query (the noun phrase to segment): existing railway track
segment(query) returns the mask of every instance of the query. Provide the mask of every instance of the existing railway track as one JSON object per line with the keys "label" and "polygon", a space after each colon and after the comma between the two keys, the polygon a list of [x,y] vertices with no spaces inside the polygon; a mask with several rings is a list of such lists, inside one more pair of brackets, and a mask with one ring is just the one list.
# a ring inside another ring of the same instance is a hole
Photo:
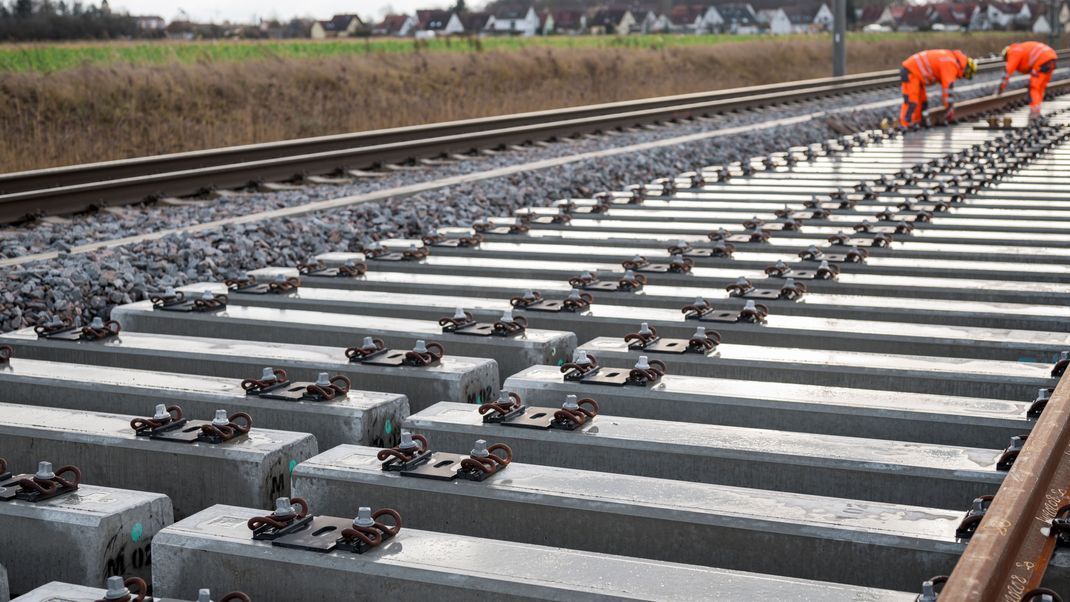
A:
{"label": "existing railway track", "polygon": [[[163,491],[173,499],[179,525],[145,526],[152,557],[139,545],[111,549],[101,571],[147,577],[159,596],[178,597],[199,587],[247,591],[256,602],[351,595],[427,595],[680,599],[871,600],[937,602],[1050,602],[1070,590],[1070,446],[1070,330],[1066,302],[1070,281],[1070,101],[1054,100],[1052,121],[1025,128],[1020,94],[963,103],[963,115],[1010,114],[1012,127],[963,124],[900,135],[871,131],[743,164],[715,166],[588,199],[572,199],[478,222],[471,230],[430,233],[422,240],[391,240],[301,266],[276,266],[224,283],[201,283],[112,310],[108,321],[82,328],[62,323],[0,335],[0,456],[27,467],[46,453],[83,468],[85,482],[123,489],[86,493],[84,504]],[[324,555],[253,539],[250,525],[278,495],[306,497],[305,511],[353,529],[354,505],[393,506],[403,515],[357,545]],[[0,499],[0,530],[23,543],[0,550],[18,589],[52,580],[61,568],[35,560],[54,546],[64,512]],[[225,403],[231,412],[215,432],[228,433],[257,423],[248,442],[165,443],[170,407],[144,419],[156,403],[179,405],[198,418]],[[427,437],[438,457],[406,470],[468,459],[490,475],[442,484],[442,473],[409,479],[378,463],[415,457],[397,438],[400,424]],[[81,523],[63,565],[96,562],[103,535]],[[476,438],[507,444],[508,464],[482,456]],[[22,537],[13,518],[48,525],[49,537]],[[559,425],[531,428],[548,411]],[[292,390],[320,398],[272,398]]]}
{"label": "existing railway track", "polygon": [[[0,223],[19,221],[34,216],[71,213],[96,207],[117,206],[161,197],[190,195],[214,188],[240,187],[256,182],[285,181],[312,175],[333,174],[385,164],[398,164],[540,141],[781,104],[827,96],[851,94],[898,84],[897,71],[883,71],[847,76],[639,100],[374,131],[114,161],[0,175]],[[994,58],[980,61],[979,71],[999,70],[1002,63]]]}

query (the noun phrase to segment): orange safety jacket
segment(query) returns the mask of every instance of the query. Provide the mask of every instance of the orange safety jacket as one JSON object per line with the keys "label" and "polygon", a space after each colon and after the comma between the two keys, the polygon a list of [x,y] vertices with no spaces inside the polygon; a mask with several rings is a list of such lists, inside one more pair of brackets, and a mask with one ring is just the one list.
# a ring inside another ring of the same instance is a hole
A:
{"label": "orange safety jacket", "polygon": [[911,56],[902,63],[902,67],[921,80],[922,84],[926,86],[937,83],[941,85],[944,105],[948,106],[954,103],[954,95],[953,84],[958,78],[962,77],[968,60],[965,54],[957,50],[938,49],[922,51]]}
{"label": "orange safety jacket", "polygon": [[1039,42],[1029,41],[1009,45],[1006,60],[1006,80],[1015,72],[1026,74],[1036,75],[1041,67],[1057,58],[1057,52],[1047,45]]}

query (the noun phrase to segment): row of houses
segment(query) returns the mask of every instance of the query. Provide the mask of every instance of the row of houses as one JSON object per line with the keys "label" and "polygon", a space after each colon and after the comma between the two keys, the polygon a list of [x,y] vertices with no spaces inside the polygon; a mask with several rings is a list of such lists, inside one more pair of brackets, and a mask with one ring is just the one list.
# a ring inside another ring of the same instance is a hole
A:
{"label": "row of houses", "polygon": [[[574,34],[687,33],[785,34],[827,31],[832,27],[834,16],[828,3],[811,0],[784,6],[755,9],[753,4],[677,5],[666,11],[641,7],[604,7],[587,10],[572,9],[537,11],[532,7],[503,9],[492,12],[454,12],[442,10],[418,10],[414,15],[393,14],[366,28],[373,35],[425,38],[446,35],[517,35],[521,36]],[[871,5],[855,10],[854,28],[874,31],[913,31],[1018,30],[1049,33],[1052,29],[1045,2],[940,2],[921,5],[908,4],[887,6]],[[1062,0],[1059,22],[1060,32],[1070,23],[1070,8],[1066,0]]]}
{"label": "row of houses", "polygon": [[[426,38],[457,35],[474,36],[596,35],[645,33],[672,34],[728,33],[735,34],[782,34],[820,32],[831,29],[834,19],[829,0],[801,0],[789,5],[779,5],[778,0],[750,0],[755,4],[745,3],[675,5],[663,11],[641,6],[536,11],[533,6],[510,7],[486,11],[419,10],[412,14],[391,14],[376,22],[366,22],[355,14],[338,14],[327,20],[294,19],[286,23],[262,21],[259,25],[198,25],[181,18],[166,25],[160,17],[136,17],[141,27],[173,38],[220,37],[310,37],[315,39],[378,36]],[[884,6],[868,5],[854,11],[852,27],[869,31],[963,31],[1016,30],[1047,34],[1053,30],[1047,2],[936,2],[922,5],[908,4]],[[1059,0],[1059,9],[1054,29],[1060,32],[1070,31],[1070,0]]]}
{"label": "row of houses", "polygon": [[[777,34],[822,31],[832,27],[833,15],[827,3],[799,4],[781,8],[757,10],[750,4],[726,4],[718,6],[694,5],[678,5],[663,13],[652,9],[610,7],[591,10],[557,10],[537,12],[533,7],[504,9],[493,12],[457,12],[441,10],[418,10],[414,15],[390,14],[368,28],[372,35],[422,38],[453,35],[516,35],[520,36],[551,35],[658,33],[731,33],[747,34],[767,32]],[[331,29],[324,25],[313,31],[313,37],[332,37]],[[321,24],[334,23],[340,16],[332,20]],[[333,30],[342,32],[347,30],[337,27]]]}
{"label": "row of houses", "polygon": [[[1039,34],[1050,34],[1053,29],[1047,2],[946,2],[922,5],[867,6],[859,12],[858,24],[869,31],[974,31],[1007,30],[1030,31]],[[1067,31],[1067,26],[1070,22],[1070,5],[1061,1],[1055,26],[1058,31]]]}

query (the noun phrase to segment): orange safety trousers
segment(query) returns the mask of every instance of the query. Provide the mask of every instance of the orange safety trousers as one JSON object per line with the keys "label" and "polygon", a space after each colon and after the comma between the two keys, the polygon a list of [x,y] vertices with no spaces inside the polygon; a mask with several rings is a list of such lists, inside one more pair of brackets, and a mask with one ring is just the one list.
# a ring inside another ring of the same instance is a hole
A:
{"label": "orange safety trousers", "polygon": [[920,123],[924,111],[927,105],[927,96],[925,84],[921,76],[904,67],[900,69],[901,81],[901,88],[903,99],[900,115],[900,125],[905,128]]}
{"label": "orange safety trousers", "polygon": [[1055,60],[1050,60],[1037,68],[1035,72],[1031,74],[1029,86],[1030,104],[1031,110],[1035,112],[1039,111],[1045,95],[1046,89],[1051,79],[1056,67]]}

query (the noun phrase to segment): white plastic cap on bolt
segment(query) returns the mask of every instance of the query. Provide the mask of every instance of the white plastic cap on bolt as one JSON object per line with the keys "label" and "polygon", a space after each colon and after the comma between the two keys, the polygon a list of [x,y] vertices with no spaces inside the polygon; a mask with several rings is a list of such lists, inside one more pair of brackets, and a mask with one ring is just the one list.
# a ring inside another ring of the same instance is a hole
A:
{"label": "white plastic cap on bolt", "polygon": [[289,497],[280,497],[275,499],[275,507],[274,516],[290,516],[296,513]]}
{"label": "white plastic cap on bolt", "polygon": [[826,260],[822,260],[819,266],[819,270],[829,270],[831,269],[828,261]]}
{"label": "white plastic cap on bolt", "polygon": [[399,448],[404,450],[411,449],[417,447],[417,443],[413,440],[412,433],[406,430],[402,430],[400,438]]}
{"label": "white plastic cap on bolt", "polygon": [[266,367],[262,369],[262,375],[261,380],[266,381],[275,381],[277,378],[272,367]]}
{"label": "white plastic cap on bolt", "polygon": [[581,349],[574,350],[573,363],[580,365],[587,365],[591,364],[591,360],[589,358],[586,351]]}
{"label": "white plastic cap on bolt", "polygon": [[635,274],[633,270],[626,270],[624,275],[624,279],[629,280],[635,279]]}
{"label": "white plastic cap on bolt", "polygon": [[91,320],[90,327],[94,329],[104,329],[104,323],[101,317],[97,316]]}
{"label": "white plastic cap on bolt", "polygon": [[51,462],[45,461],[39,461],[38,469],[34,477],[38,479],[48,480],[53,479],[55,476]]}
{"label": "white plastic cap on bolt", "polygon": [[775,262],[774,267],[778,269],[785,269],[788,267],[786,263],[781,259],[779,259]]}
{"label": "white plastic cap on bolt", "polygon": [[691,338],[704,339],[707,337],[706,328],[702,326],[698,326]]}
{"label": "white plastic cap on bolt", "polygon": [[634,255],[632,259],[633,262],[637,263],[641,263],[645,261],[645,260],[646,259],[639,255]]}
{"label": "white plastic cap on bolt", "polygon": [[170,416],[165,404],[156,404],[154,413],[153,418],[155,420],[161,420],[169,418]]}
{"label": "white plastic cap on bolt", "polygon": [[422,354],[429,353],[426,346],[426,342],[423,340],[417,340],[413,349],[413,352]]}
{"label": "white plastic cap on bolt", "polygon": [[130,590],[125,587],[123,576],[112,576],[107,578],[106,583],[107,589],[104,596],[104,600],[119,600],[123,599],[131,594]]}
{"label": "white plastic cap on bolt", "polygon": [[504,311],[500,319],[501,322],[506,323],[514,322],[515,320],[512,309],[510,308]]}
{"label": "white plastic cap on bolt", "polygon": [[229,418],[225,409],[218,409],[215,411],[215,415],[211,423],[216,426],[227,426],[230,422]]}
{"label": "white plastic cap on bolt", "polygon": [[581,299],[581,295],[579,290],[575,288],[573,288],[570,293],[568,298],[571,300],[579,300]]}
{"label": "white plastic cap on bolt", "polygon": [[653,333],[650,328],[647,322],[642,322],[639,330],[639,334],[645,336],[652,335]]}
{"label": "white plastic cap on bolt", "polygon": [[589,279],[594,278],[594,274],[590,271],[583,271],[580,276],[581,279]]}
{"label": "white plastic cap on bolt", "polygon": [[215,294],[209,289],[205,289],[201,294],[201,300],[214,300]]}
{"label": "white plastic cap on bolt", "polygon": [[821,253],[820,249],[814,245],[810,245],[807,249],[807,253],[808,253],[815,256],[822,254]]}
{"label": "white plastic cap on bolt", "polygon": [[692,304],[696,306],[703,306],[707,305],[707,301],[702,297],[700,296],[696,296]]}
{"label": "white plastic cap on bolt", "polygon": [[330,386],[331,382],[329,373],[325,372],[319,372],[316,379],[315,384],[321,387]]}
{"label": "white plastic cap on bolt", "polygon": [[572,394],[566,396],[566,399],[562,406],[562,409],[576,411],[579,407],[577,403],[578,399],[576,395],[570,395]]}
{"label": "white plastic cap on bolt", "polygon": [[634,369],[645,370],[651,369],[648,360],[648,356],[640,355],[637,362]]}
{"label": "white plastic cap on bolt", "polygon": [[674,264],[680,264],[684,263],[684,259],[682,255],[680,254],[673,254],[671,257],[671,263]]}
{"label": "white plastic cap on bolt", "polygon": [[510,396],[508,391],[503,389],[499,393],[499,397],[498,404],[511,404],[514,402]]}
{"label": "white plastic cap on bolt", "polygon": [[690,246],[688,242],[682,239],[677,241],[676,246],[683,249],[683,248],[687,248]]}
{"label": "white plastic cap on bolt", "polygon": [[476,457],[488,457],[490,453],[487,448],[486,440],[480,439],[475,442],[474,447],[470,452],[470,455]]}
{"label": "white plastic cap on bolt", "polygon": [[357,516],[353,521],[352,525],[356,527],[369,528],[373,526],[375,522],[372,516],[371,507],[359,507]]}
{"label": "white plastic cap on bolt", "polygon": [[787,278],[784,283],[783,288],[795,288],[796,286],[796,281],[792,278]]}
{"label": "white plastic cap on bolt", "polygon": [[465,311],[462,307],[457,307],[454,314],[453,318],[456,320],[463,320],[467,318]]}
{"label": "white plastic cap on bolt", "polygon": [[535,296],[533,290],[529,289],[525,289],[523,296],[523,299],[528,300],[534,300]]}
{"label": "white plastic cap on bolt", "polygon": [[744,310],[754,311],[758,311],[754,300],[747,300],[744,307]]}
{"label": "white plastic cap on bolt", "polygon": [[277,282],[283,282],[287,279],[285,274],[280,272],[281,273],[276,273],[274,276],[274,280]]}
{"label": "white plastic cap on bolt", "polygon": [[164,292],[162,296],[166,298],[173,298],[177,296],[176,290],[172,287],[167,287]]}
{"label": "white plastic cap on bolt", "polygon": [[198,590],[198,597],[196,602],[212,602],[210,589],[203,588]]}
{"label": "white plastic cap on bolt", "polygon": [[372,337],[368,336],[364,336],[362,343],[362,349],[373,349],[377,347]]}
{"label": "white plastic cap on bolt", "polygon": [[746,287],[750,287],[750,283],[751,284],[747,278],[743,276],[737,278],[735,283],[737,286]]}

